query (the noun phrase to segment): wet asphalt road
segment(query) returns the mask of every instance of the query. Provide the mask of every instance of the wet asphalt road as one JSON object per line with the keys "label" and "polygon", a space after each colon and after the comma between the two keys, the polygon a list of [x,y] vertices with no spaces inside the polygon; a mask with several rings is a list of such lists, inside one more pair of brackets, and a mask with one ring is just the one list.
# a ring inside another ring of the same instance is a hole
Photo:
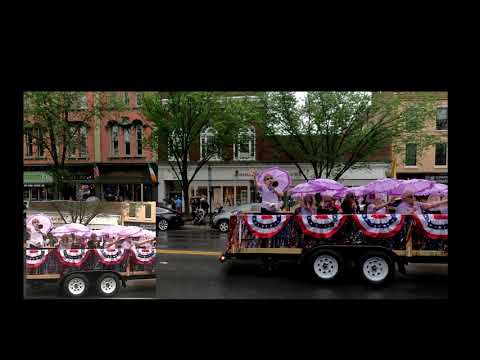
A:
{"label": "wet asphalt road", "polygon": [[282,262],[276,271],[266,271],[259,261],[237,260],[230,260],[221,265],[218,260],[218,255],[210,255],[205,252],[223,252],[227,236],[214,230],[200,231],[194,228],[185,228],[158,234],[158,248],[170,251],[174,249],[199,251],[198,255],[188,254],[162,253],[158,255],[156,298],[165,299],[321,299],[448,299],[448,265],[440,264],[411,264],[407,266],[407,274],[403,275],[397,272],[394,282],[384,289],[376,289],[365,286],[358,278],[351,276],[336,284],[317,284],[308,277],[301,267],[291,262]]}
{"label": "wet asphalt road", "polygon": [[[282,262],[276,271],[266,271],[259,261],[230,260],[221,265],[218,260],[218,254],[224,251],[227,235],[212,229],[188,226],[158,234],[157,248],[166,253],[157,254],[157,280],[133,280],[128,282],[126,288],[122,288],[116,298],[200,299],[448,299],[448,265],[440,264],[411,264],[407,266],[407,276],[397,272],[395,280],[388,287],[379,289],[367,287],[353,276],[348,277],[336,284],[318,284],[311,280],[299,266],[291,262]],[[55,284],[46,284],[38,288],[27,287],[26,298],[50,298],[59,296]],[[93,292],[87,297],[97,297]]]}

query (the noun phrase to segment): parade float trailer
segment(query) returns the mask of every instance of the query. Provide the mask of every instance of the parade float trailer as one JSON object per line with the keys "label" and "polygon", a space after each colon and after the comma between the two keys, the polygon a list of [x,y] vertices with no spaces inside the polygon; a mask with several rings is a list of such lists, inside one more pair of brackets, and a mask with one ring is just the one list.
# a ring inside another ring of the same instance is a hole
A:
{"label": "parade float trailer", "polygon": [[297,215],[282,213],[271,215],[265,215],[258,213],[245,213],[230,217],[230,230],[226,250],[220,258],[222,263],[229,259],[261,259],[270,267],[275,266],[281,259],[294,259],[300,264],[319,282],[331,282],[339,279],[348,268],[362,275],[363,280],[372,285],[382,285],[392,280],[397,266],[400,272],[405,273],[405,266],[409,263],[448,263],[448,214],[421,214],[411,215],[389,214],[361,214],[345,215],[341,214]]}
{"label": "parade float trailer", "polygon": [[[102,224],[101,229],[95,229],[76,223],[65,224],[54,228],[54,222],[48,217],[43,214],[31,215],[27,221],[27,228],[35,218],[45,219],[43,229],[43,238],[55,246],[32,246],[27,239],[25,246],[25,279],[28,283],[38,285],[47,282],[53,282],[57,284],[62,292],[71,297],[80,297],[85,295],[91,290],[95,290],[98,295],[104,297],[109,297],[117,295],[121,286],[126,287],[128,281],[139,279],[156,279],[155,269],[156,255],[155,243],[156,239],[156,233],[136,226],[106,225]],[[92,233],[95,237],[92,242]]]}

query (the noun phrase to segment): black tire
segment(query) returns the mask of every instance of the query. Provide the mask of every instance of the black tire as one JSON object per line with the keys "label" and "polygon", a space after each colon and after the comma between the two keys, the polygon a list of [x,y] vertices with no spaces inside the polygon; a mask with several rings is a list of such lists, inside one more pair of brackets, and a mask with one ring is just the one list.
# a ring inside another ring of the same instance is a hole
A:
{"label": "black tire", "polygon": [[218,223],[218,229],[223,233],[228,233],[229,231],[229,220],[220,220]]}
{"label": "black tire", "polygon": [[90,282],[86,276],[80,273],[76,273],[67,276],[63,282],[63,289],[65,294],[70,297],[82,297],[86,295],[90,286]]}
{"label": "black tire", "polygon": [[311,276],[317,281],[323,283],[329,283],[337,281],[341,276],[343,272],[344,268],[344,260],[342,256],[339,252],[332,250],[324,249],[326,250],[318,250],[311,254],[308,259],[307,264],[308,270]]}
{"label": "black tire", "polygon": [[97,278],[96,285],[96,290],[98,295],[104,297],[113,297],[119,292],[120,288],[120,282],[119,278],[116,274],[112,273],[104,273]]}
{"label": "black tire", "polygon": [[157,224],[157,226],[158,230],[163,231],[167,231],[169,227],[169,224],[167,220],[165,219],[160,219]]}
{"label": "black tire", "polygon": [[379,251],[369,251],[360,257],[358,263],[358,267],[363,280],[366,283],[373,286],[383,286],[389,283],[394,278],[395,270],[395,264],[392,258],[387,253]]}

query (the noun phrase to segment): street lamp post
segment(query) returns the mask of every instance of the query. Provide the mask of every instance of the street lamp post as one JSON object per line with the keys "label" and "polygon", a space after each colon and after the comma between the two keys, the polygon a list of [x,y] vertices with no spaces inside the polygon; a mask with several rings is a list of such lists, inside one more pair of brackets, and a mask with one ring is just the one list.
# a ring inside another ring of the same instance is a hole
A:
{"label": "street lamp post", "polygon": [[[212,165],[208,164],[208,183],[209,201],[209,210],[210,214],[212,210],[212,181],[211,170],[211,166]],[[212,224],[212,218],[210,215],[210,224]]]}

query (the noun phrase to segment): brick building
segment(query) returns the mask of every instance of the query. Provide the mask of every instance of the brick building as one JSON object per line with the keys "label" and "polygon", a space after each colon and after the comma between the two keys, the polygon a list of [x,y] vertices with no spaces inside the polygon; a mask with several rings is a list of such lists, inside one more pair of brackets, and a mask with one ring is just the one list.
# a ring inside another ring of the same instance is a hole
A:
{"label": "brick building", "polygon": [[[141,103],[141,95],[134,92],[116,92],[116,96],[120,97],[127,107],[128,111],[113,115],[108,113],[101,118],[94,119],[81,129],[80,134],[81,139],[80,144],[68,157],[65,163],[69,173],[68,178],[64,179],[66,186],[65,198],[77,199],[81,197],[93,195],[112,201],[116,200],[151,201],[157,199],[157,192],[156,179],[150,175],[156,173],[156,161],[152,152],[148,147],[143,146],[142,141],[151,135],[151,124],[144,118],[139,110]],[[36,148],[28,129],[24,133],[24,200],[42,200],[53,199],[53,180],[47,171],[53,162],[46,151]],[[87,106],[91,105],[94,100],[94,93],[86,92],[86,99]]]}

